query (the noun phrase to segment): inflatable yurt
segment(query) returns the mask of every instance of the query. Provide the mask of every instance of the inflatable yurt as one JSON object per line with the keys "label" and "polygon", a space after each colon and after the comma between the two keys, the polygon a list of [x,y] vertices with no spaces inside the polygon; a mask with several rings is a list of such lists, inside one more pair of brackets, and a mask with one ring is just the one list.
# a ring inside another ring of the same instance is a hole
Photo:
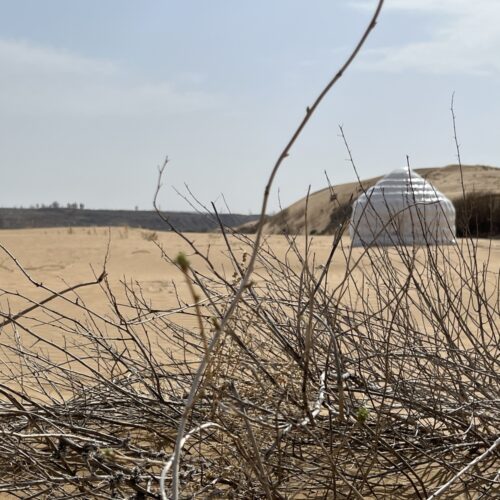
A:
{"label": "inflatable yurt", "polygon": [[407,168],[401,168],[393,171],[384,177],[376,184],[360,195],[353,205],[350,227],[350,234],[353,246],[421,245],[450,244],[455,243],[455,210],[452,202],[419,175]]}

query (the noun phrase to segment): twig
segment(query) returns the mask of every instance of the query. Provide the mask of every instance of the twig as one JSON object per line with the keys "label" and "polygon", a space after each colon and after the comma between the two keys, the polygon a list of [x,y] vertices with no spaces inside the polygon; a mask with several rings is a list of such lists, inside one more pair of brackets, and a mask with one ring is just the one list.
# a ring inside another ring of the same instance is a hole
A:
{"label": "twig", "polygon": [[463,468],[456,474],[446,483],[440,487],[437,491],[430,496],[427,500],[432,500],[436,498],[442,494],[450,488],[453,483],[457,480],[464,474],[493,452],[496,448],[500,446],[500,436],[486,451],[477,457]]}
{"label": "twig", "polygon": [[173,500],[178,500],[180,487],[179,480],[180,443],[183,439],[184,431],[188,415],[194,403],[197,391],[210,357],[219,340],[241,297],[249,282],[259,250],[265,221],[268,201],[272,184],[277,173],[282,163],[288,156],[291,149],[321,102],[335,84],[343,75],[361,49],[369,35],[375,26],[385,0],[379,0],[374,13],[367,27],[358,43],[349,57],[334,77],[328,83],[311,106],[307,108],[306,114],[302,121],[283,150],[272,170],[264,191],[261,210],[253,248],[246,271],[241,280],[240,285],[219,326],[202,360],[193,380],[192,386],[186,404],[185,411],[179,423],[176,447],[174,454],[172,493]]}

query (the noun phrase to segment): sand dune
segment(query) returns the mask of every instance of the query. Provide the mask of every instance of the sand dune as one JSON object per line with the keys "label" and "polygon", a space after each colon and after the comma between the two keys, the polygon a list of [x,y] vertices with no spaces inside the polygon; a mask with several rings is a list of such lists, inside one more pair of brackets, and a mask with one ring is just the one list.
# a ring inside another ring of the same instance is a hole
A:
{"label": "sand dune", "polygon": [[[441,168],[430,168],[414,169],[418,173],[428,180],[456,204],[463,198],[463,186],[467,194],[478,193],[495,196],[495,204],[500,204],[500,168],[485,166],[463,166],[461,170],[457,164]],[[360,182],[353,182],[325,188],[310,195],[307,204],[307,225],[309,234],[331,234],[340,221],[350,214],[350,208],[352,203],[362,191],[367,189],[377,182],[382,177],[375,177]],[[303,198],[268,219],[264,231],[269,234],[300,234],[304,232],[305,225],[306,199]],[[250,222],[239,228],[246,232],[253,232],[256,223]]]}

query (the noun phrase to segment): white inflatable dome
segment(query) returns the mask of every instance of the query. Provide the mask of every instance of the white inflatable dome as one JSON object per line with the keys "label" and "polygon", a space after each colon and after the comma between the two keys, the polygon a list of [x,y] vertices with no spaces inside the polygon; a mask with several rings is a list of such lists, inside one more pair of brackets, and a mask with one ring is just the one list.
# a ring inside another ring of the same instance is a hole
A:
{"label": "white inflatable dome", "polygon": [[452,202],[418,174],[406,168],[401,168],[393,171],[387,175],[376,184],[360,195],[353,205],[350,227],[350,234],[353,246],[390,245],[399,245],[451,244],[455,243],[455,210]]}

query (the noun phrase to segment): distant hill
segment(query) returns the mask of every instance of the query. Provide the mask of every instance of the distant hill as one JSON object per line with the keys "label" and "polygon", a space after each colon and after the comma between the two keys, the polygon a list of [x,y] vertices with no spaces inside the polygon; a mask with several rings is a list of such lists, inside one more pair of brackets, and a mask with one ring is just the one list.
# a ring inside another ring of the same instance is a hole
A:
{"label": "distant hill", "polygon": [[[460,169],[458,165],[451,165],[444,167],[414,169],[453,202],[457,211],[457,232],[460,237],[467,227],[475,234],[482,236],[500,236],[500,168],[480,165],[462,167],[463,183],[467,196],[464,202]],[[308,215],[307,219],[309,234],[332,234],[340,221],[351,214],[351,204],[359,194],[376,183],[382,176],[361,181],[337,185],[310,194],[307,205]],[[305,197],[275,215],[268,217],[264,229],[267,234],[299,234],[304,232],[306,205]],[[256,225],[255,221],[247,223],[239,228],[242,232],[253,233]]]}
{"label": "distant hill", "polygon": [[[116,226],[127,226],[135,228],[142,228],[152,230],[169,230],[168,226],[161,219],[155,211],[100,210],[96,210],[69,208],[42,208],[34,209],[0,208],[0,229],[42,228],[47,227]],[[164,212],[174,227],[180,231],[187,232],[208,232],[217,230],[219,226],[215,217],[210,215],[186,212]],[[221,221],[227,226],[237,226],[256,219],[254,215],[226,214],[220,214]]]}

